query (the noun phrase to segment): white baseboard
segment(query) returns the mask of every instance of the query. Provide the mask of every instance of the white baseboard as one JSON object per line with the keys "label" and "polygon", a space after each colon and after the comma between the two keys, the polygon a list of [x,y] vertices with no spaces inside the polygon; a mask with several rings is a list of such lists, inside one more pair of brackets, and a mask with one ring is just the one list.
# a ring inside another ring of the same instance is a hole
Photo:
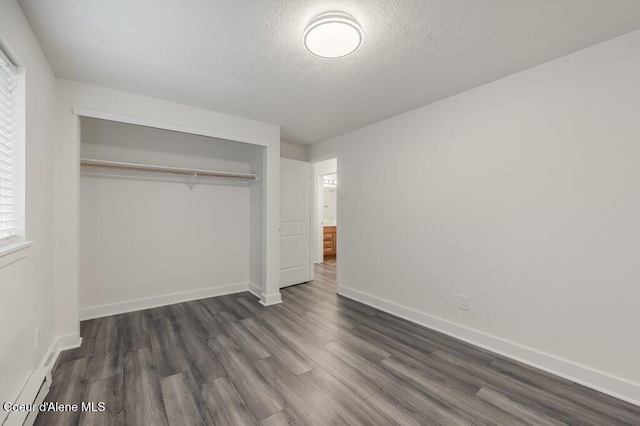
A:
{"label": "white baseboard", "polygon": [[269,306],[277,304],[282,303],[281,297],[280,293],[269,295],[265,295],[260,287],[250,282],[248,291],[255,295],[259,299],[259,303],[265,306]]}
{"label": "white baseboard", "polygon": [[[58,339],[54,339],[54,340],[48,349],[40,363],[39,368],[48,367],[52,368],[52,367],[57,359],[57,355],[59,354],[58,345]],[[81,342],[81,337],[80,340]]]}
{"label": "white baseboard", "polygon": [[66,335],[57,337],[52,343],[48,349],[40,364],[39,368],[47,367],[52,370],[61,352],[65,350],[81,347],[82,337],[77,333]]}
{"label": "white baseboard", "polygon": [[552,356],[481,332],[381,299],[356,290],[341,286],[338,290],[338,294],[423,326],[443,333],[474,345],[521,362],[528,365],[564,378],[633,404],[640,406],[640,385]]}
{"label": "white baseboard", "polygon": [[56,346],[58,351],[60,351],[77,348],[82,344],[82,338],[79,333],[69,334],[70,335],[59,336],[56,341],[57,345]]}
{"label": "white baseboard", "polygon": [[261,294],[260,299],[260,303],[264,306],[270,306],[282,303],[281,295],[278,291],[278,293],[272,294],[271,295]]}
{"label": "white baseboard", "polygon": [[152,297],[110,304],[88,307],[80,309],[80,320],[88,320],[118,314],[130,312],[199,299],[219,296],[247,291],[249,288],[249,283],[240,283],[229,285],[216,287]]}
{"label": "white baseboard", "polygon": [[261,300],[262,298],[262,290],[259,286],[255,285],[257,284],[249,283],[248,287],[248,291]]}

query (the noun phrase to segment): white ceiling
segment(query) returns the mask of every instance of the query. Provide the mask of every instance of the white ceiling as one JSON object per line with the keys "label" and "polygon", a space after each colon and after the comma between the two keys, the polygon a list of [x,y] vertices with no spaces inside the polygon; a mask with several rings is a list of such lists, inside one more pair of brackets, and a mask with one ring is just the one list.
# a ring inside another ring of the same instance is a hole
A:
{"label": "white ceiling", "polygon": [[[327,0],[19,0],[58,76],[282,125],[282,140],[307,145],[347,132],[477,86],[636,29],[640,28],[640,0]],[[301,38],[305,25],[315,16],[332,9],[349,13],[359,21],[365,32],[364,44],[355,54],[344,58],[331,60],[318,58],[304,50]]]}

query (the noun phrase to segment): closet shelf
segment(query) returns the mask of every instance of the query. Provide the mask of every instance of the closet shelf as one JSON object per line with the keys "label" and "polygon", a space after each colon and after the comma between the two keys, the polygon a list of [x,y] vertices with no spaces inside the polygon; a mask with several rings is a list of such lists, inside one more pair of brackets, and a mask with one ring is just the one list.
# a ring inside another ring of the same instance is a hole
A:
{"label": "closet shelf", "polygon": [[238,179],[248,181],[256,181],[258,176],[255,174],[217,171],[197,169],[191,169],[150,165],[131,163],[107,161],[82,158],[81,165],[86,167],[103,168],[146,172],[161,173],[179,175],[194,177],[206,177],[223,178]]}

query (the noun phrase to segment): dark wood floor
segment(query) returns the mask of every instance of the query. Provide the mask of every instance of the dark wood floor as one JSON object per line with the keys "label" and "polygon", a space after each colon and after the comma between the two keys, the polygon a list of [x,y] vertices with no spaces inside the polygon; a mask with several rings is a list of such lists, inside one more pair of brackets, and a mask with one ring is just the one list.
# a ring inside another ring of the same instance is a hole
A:
{"label": "dark wood floor", "polygon": [[62,353],[56,366],[53,385],[47,399],[61,403],[106,402],[105,413],[41,413],[36,421],[38,425],[112,424],[145,425],[255,424],[270,425],[303,424],[420,424],[469,425],[568,424],[591,425],[628,424],[640,425],[640,409],[571,382],[512,361],[336,295],[334,266],[318,265],[314,282],[283,289],[283,304],[265,308],[249,293],[207,299],[82,322],[83,347]]}

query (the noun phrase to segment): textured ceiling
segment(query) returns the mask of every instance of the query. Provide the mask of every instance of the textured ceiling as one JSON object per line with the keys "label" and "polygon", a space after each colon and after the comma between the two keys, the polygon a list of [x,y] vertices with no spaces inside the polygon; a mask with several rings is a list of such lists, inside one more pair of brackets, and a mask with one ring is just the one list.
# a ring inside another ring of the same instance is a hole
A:
{"label": "textured ceiling", "polygon": [[[358,1],[270,0],[23,0],[19,1],[58,76],[282,125],[282,140],[303,145],[321,141],[494,80],[594,44],[640,28],[640,0],[362,0]],[[301,35],[307,23],[316,15],[333,9],[349,13],[359,21],[365,32],[364,44],[354,55],[330,61],[313,56],[303,49]]]}

